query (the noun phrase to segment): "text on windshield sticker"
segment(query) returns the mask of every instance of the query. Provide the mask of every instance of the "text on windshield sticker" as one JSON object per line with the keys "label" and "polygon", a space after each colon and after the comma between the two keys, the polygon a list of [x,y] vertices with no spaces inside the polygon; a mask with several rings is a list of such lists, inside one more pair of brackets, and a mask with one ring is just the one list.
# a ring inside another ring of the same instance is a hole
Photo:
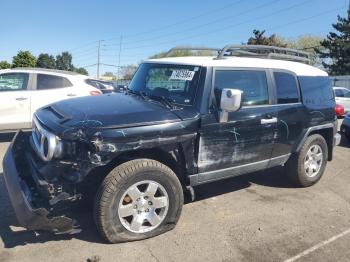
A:
{"label": "text on windshield sticker", "polygon": [[194,71],[184,70],[174,70],[172,73],[171,77],[170,75],[170,80],[180,80],[191,81],[193,78],[195,74],[195,72]]}

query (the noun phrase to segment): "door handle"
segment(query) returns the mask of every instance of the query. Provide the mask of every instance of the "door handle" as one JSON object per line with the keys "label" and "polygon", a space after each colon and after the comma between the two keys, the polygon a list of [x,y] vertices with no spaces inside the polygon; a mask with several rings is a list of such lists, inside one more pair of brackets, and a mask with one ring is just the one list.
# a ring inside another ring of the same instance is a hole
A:
{"label": "door handle", "polygon": [[277,118],[275,117],[271,117],[273,118],[265,119],[261,119],[261,124],[268,124],[277,123]]}
{"label": "door handle", "polygon": [[75,96],[77,95],[73,93],[70,93],[66,95],[71,97],[73,96]]}
{"label": "door handle", "polygon": [[29,98],[25,97],[17,97],[16,100],[19,101],[27,100]]}

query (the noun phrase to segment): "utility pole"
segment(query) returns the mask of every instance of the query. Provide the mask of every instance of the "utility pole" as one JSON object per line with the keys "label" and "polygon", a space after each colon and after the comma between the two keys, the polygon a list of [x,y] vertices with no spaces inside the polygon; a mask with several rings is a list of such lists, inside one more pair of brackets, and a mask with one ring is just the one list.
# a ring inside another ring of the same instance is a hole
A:
{"label": "utility pole", "polygon": [[100,54],[101,40],[99,40],[98,43],[98,47],[97,62],[97,79],[99,79],[100,63]]}
{"label": "utility pole", "polygon": [[123,37],[121,33],[119,47],[118,62],[118,70],[117,75],[119,81],[120,75],[120,67],[121,57],[122,45]]}

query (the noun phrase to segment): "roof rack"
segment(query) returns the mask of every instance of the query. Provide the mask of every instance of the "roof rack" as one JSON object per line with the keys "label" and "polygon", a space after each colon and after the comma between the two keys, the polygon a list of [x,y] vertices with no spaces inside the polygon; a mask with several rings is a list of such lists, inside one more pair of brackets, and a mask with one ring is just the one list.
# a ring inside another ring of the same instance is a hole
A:
{"label": "roof rack", "polygon": [[310,53],[294,49],[277,47],[273,46],[259,45],[227,45],[222,49],[218,48],[204,47],[187,47],[183,46],[175,47],[169,50],[164,56],[168,57],[175,51],[214,51],[218,53],[216,59],[223,59],[230,56],[247,57],[263,58],[284,60],[300,62],[310,64]]}
{"label": "roof rack", "polygon": [[284,48],[272,46],[258,45],[226,45],[222,50],[217,57],[217,59],[223,59],[228,56],[236,56],[265,58],[274,59],[278,59],[292,61],[300,62],[310,64],[310,60],[309,53],[302,51],[294,49]]}
{"label": "roof rack", "polygon": [[218,53],[218,55],[219,55],[222,49],[221,48],[203,47],[193,47],[180,46],[172,48],[164,55],[167,57],[172,53],[176,51],[214,51]]}

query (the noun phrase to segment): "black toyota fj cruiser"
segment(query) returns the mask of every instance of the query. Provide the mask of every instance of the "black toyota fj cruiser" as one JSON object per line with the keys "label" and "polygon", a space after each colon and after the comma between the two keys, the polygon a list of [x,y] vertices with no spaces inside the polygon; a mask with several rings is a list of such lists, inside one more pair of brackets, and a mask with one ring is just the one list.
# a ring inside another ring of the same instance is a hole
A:
{"label": "black toyota fj cruiser", "polygon": [[286,166],[286,173],[298,185],[304,187],[314,185],[323,175],[327,162],[332,159],[333,147],[339,140],[335,111],[335,102],[330,81],[326,73],[311,66],[298,62],[308,62],[307,54],[299,51],[263,46],[227,46],[223,49],[209,49],[219,54],[212,57],[184,57],[149,60],[141,64],[125,92],[94,97],[76,98],[54,103],[35,112],[32,135],[19,131],[13,140],[3,161],[4,176],[11,201],[20,224],[31,230],[48,230],[55,233],[71,233],[77,230],[77,223],[67,214],[67,208],[83,200],[94,199],[93,212],[98,230],[106,240],[113,243],[148,238],[172,229],[179,219],[183,203],[183,191],[188,188],[194,198],[193,186],[277,166]]}

